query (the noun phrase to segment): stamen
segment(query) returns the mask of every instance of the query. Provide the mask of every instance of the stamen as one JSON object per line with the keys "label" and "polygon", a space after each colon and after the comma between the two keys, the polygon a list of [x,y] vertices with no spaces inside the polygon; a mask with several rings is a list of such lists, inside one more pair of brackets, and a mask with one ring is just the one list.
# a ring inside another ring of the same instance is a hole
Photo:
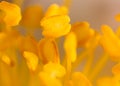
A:
{"label": "stamen", "polygon": [[103,54],[102,58],[101,56],[100,59],[92,70],[92,71],[89,77],[91,80],[92,81],[94,81],[95,78],[101,70],[105,65],[108,60],[108,55],[107,54]]}

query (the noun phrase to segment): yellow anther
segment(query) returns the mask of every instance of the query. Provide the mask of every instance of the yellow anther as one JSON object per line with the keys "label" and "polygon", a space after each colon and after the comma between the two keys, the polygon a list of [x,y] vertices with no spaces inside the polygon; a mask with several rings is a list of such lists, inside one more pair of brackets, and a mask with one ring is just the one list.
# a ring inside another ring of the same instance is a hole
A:
{"label": "yellow anther", "polygon": [[118,14],[115,16],[115,20],[119,22],[120,22],[120,14]]}
{"label": "yellow anther", "polygon": [[59,79],[55,78],[56,77],[51,77],[50,74],[49,74],[45,72],[40,72],[39,75],[40,81],[40,85],[43,86],[62,86],[62,84]]}
{"label": "yellow anther", "polygon": [[6,55],[2,55],[1,60],[6,64],[10,66],[13,66],[13,63],[11,59],[9,59],[11,58]]}
{"label": "yellow anther", "polygon": [[40,24],[39,23],[43,15],[42,8],[39,6],[35,6],[37,5],[34,6],[30,6],[23,11],[23,16],[21,22],[22,25],[29,29],[31,28],[34,29],[32,28],[36,28],[40,27]]}
{"label": "yellow anther", "polygon": [[4,11],[5,15],[4,19],[3,19],[6,24],[6,25],[11,26],[19,25],[18,24],[21,19],[21,11],[19,7],[17,5],[9,3],[5,1],[2,1],[0,4],[0,10]]}
{"label": "yellow anther", "polygon": [[76,35],[78,43],[77,42],[78,46],[82,46],[93,37],[94,33],[94,30],[90,28],[90,26],[88,22],[78,22],[72,25],[72,29],[71,29]]}
{"label": "yellow anther", "polygon": [[40,57],[44,64],[45,63],[46,63],[50,61],[54,62],[59,63],[59,54],[57,45],[55,41],[55,40],[44,38],[45,39],[41,39],[39,43],[39,53]]}
{"label": "yellow anther", "polygon": [[48,9],[45,14],[46,19],[48,17],[50,17],[60,15],[64,15],[68,14],[68,9],[66,7],[62,6],[60,7],[56,4],[52,4]]}
{"label": "yellow anther", "polygon": [[120,41],[116,34],[115,34],[109,26],[105,25],[103,26],[102,27],[103,36],[102,34],[101,39],[100,41],[103,47],[107,53],[111,56],[112,56],[112,59],[116,61],[119,61],[120,59],[120,52],[119,54],[120,46]]}
{"label": "yellow anther", "polygon": [[50,62],[48,63],[47,64],[43,66],[43,71],[39,73],[40,81],[41,85],[44,86],[62,86],[62,85],[59,79],[57,78],[60,78],[64,76],[66,71],[65,72],[65,68],[61,65],[57,63]]}
{"label": "yellow anther", "polygon": [[71,32],[69,34],[68,32],[68,36],[67,34],[64,44],[64,48],[66,53],[67,58],[71,59],[72,63],[73,62],[76,60],[77,54],[76,50],[77,48],[77,41],[75,33]]}
{"label": "yellow anther", "polygon": [[23,55],[26,60],[28,66],[30,70],[35,71],[38,65],[38,58],[34,53],[25,51],[24,50],[24,54]]}
{"label": "yellow anther", "polygon": [[43,27],[43,31],[42,34],[47,37],[57,38],[65,35],[70,31],[71,27],[70,23],[69,25],[70,20],[69,16],[65,15],[61,15],[63,16],[54,16],[46,19],[45,17],[41,22],[41,26]]}
{"label": "yellow anther", "polygon": [[42,34],[47,37],[57,38],[67,34],[70,30],[71,26],[70,23],[69,25],[70,19],[68,15],[67,17],[67,8],[63,6],[60,7],[56,4],[54,4],[50,6],[45,14],[45,16],[41,21],[41,25],[43,28],[43,33]]}
{"label": "yellow anther", "polygon": [[48,64],[44,65],[43,70],[45,72],[49,74],[50,74],[51,77],[63,77],[64,76],[66,72],[64,67],[61,65],[57,63],[49,62]]}
{"label": "yellow anther", "polygon": [[86,78],[82,73],[78,72],[74,72],[72,75],[73,86],[92,86],[92,85],[88,79],[87,80],[87,76]]}

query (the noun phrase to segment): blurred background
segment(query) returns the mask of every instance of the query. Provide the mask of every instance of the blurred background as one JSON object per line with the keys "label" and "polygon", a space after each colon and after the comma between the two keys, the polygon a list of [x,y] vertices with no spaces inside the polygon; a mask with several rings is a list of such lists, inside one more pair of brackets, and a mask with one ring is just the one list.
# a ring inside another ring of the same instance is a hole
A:
{"label": "blurred background", "polygon": [[[120,13],[120,0],[71,0],[70,12],[69,16],[70,14],[71,19],[71,23],[78,21],[88,21],[91,25],[94,28],[98,30],[99,30],[101,25],[103,24],[107,24],[111,26],[114,29],[118,27],[119,24],[120,26],[120,23],[118,23],[114,20],[114,16],[119,13]],[[24,0],[23,9],[28,6],[30,5],[34,5],[32,4],[36,5],[37,4],[42,6],[44,10],[45,11],[49,5],[53,3],[58,3],[56,4],[63,5],[61,4],[65,1],[63,0]]]}

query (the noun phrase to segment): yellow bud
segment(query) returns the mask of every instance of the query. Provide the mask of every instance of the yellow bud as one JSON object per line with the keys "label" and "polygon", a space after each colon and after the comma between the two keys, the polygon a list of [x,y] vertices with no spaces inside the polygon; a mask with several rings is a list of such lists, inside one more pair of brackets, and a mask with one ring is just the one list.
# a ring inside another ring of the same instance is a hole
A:
{"label": "yellow bud", "polygon": [[21,20],[21,11],[19,7],[17,5],[9,3],[5,1],[2,1],[0,4],[0,10],[4,11],[5,15],[4,19],[3,19],[6,24],[6,25],[10,26],[14,26],[18,25],[20,20]]}
{"label": "yellow bud", "polygon": [[71,32],[69,33],[68,34],[65,39],[64,46],[64,47],[66,54],[67,58],[71,59],[72,62],[75,62],[77,55],[76,49],[77,47],[77,41],[75,33]]}
{"label": "yellow bud", "polygon": [[24,51],[24,54],[23,55],[27,63],[29,69],[33,71],[35,71],[37,67],[38,63],[38,58],[34,53],[30,52]]}

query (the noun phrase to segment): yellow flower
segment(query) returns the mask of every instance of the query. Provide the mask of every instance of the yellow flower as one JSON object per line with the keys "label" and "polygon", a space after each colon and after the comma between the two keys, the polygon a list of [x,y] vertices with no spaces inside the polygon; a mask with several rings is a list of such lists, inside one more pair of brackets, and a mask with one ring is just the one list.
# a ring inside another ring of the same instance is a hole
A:
{"label": "yellow flower", "polygon": [[17,5],[9,3],[5,1],[2,1],[0,4],[0,9],[3,13],[4,11],[5,17],[4,15],[3,19],[7,26],[14,26],[18,25],[20,20],[21,20],[21,11],[19,7]]}

